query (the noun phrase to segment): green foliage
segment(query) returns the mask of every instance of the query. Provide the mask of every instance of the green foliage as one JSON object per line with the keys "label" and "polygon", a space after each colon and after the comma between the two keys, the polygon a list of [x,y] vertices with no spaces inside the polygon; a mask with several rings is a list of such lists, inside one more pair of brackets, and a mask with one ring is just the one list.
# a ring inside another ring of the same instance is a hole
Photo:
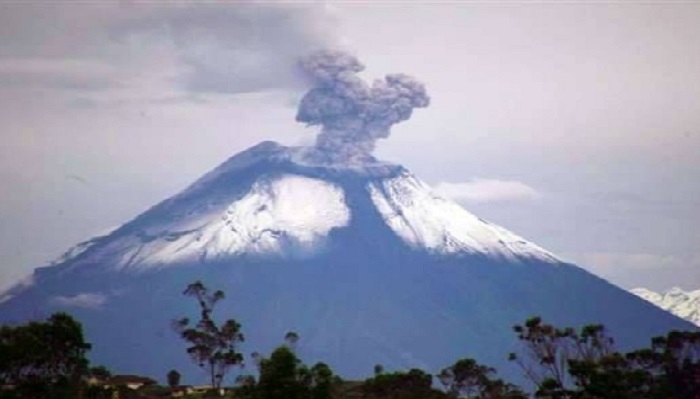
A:
{"label": "green foliage", "polygon": [[580,362],[581,364],[596,363],[613,352],[612,348],[613,340],[607,336],[605,329],[602,325],[590,325],[583,327],[579,332],[572,328],[559,328],[543,322],[538,316],[526,321],[524,325],[515,325],[514,330],[524,346],[526,352],[521,356],[511,353],[509,358],[517,363],[523,370],[527,378],[536,384],[538,388],[535,394],[539,397],[564,398],[571,397],[574,387],[580,385],[582,381],[569,373],[569,367],[572,362]]}
{"label": "green foliage", "polygon": [[212,313],[216,304],[226,296],[220,289],[211,294],[201,281],[197,281],[188,286],[182,294],[193,297],[197,300],[201,311],[200,320],[192,326],[189,318],[183,318],[175,321],[174,327],[181,337],[191,345],[186,350],[190,356],[200,367],[204,368],[209,372],[212,386],[216,389],[220,388],[225,375],[232,366],[242,365],[243,357],[237,350],[237,346],[244,341],[244,337],[240,330],[241,326],[238,322],[232,319],[227,320],[219,327],[212,318]]}
{"label": "green foliage", "polygon": [[310,392],[309,399],[331,399],[334,386],[337,384],[338,380],[329,366],[325,363],[319,362],[314,365],[310,370],[311,377]]}
{"label": "green foliage", "polygon": [[324,363],[317,363],[310,368],[304,365],[290,346],[290,335],[293,335],[294,344],[298,341],[299,337],[296,333],[287,333],[284,338],[288,345],[281,346],[274,350],[268,359],[264,358],[256,352],[253,356],[258,366],[259,376],[259,382],[256,383],[255,378],[249,375],[240,375],[237,380],[236,397],[241,398],[270,399],[331,399],[340,380],[333,372],[329,366]]}
{"label": "green foliage", "polygon": [[173,369],[168,372],[166,377],[167,379],[168,386],[173,387],[180,385],[181,376],[179,372]]}
{"label": "green foliage", "polygon": [[516,325],[514,329],[525,348],[525,356],[511,354],[510,358],[518,363],[536,386],[535,397],[563,398],[650,399],[696,399],[700,397],[700,332],[670,332],[667,336],[653,338],[651,347],[624,354],[613,350],[612,339],[606,335],[604,327],[600,325],[585,326],[579,331],[570,328],[560,329],[544,323],[537,317],[526,321],[525,325]]}
{"label": "green foliage", "polygon": [[81,380],[88,370],[88,361],[85,354],[92,348],[90,344],[85,342],[81,324],[66,313],[55,313],[45,322],[31,322],[25,325],[14,327],[3,326],[0,330],[0,385],[16,385],[14,392],[24,398],[33,398],[52,397],[56,398],[71,397],[78,394],[82,387]]}
{"label": "green foliage", "polygon": [[460,359],[453,365],[444,369],[438,374],[438,378],[444,386],[450,396],[457,398],[468,398],[491,399],[509,398],[516,399],[527,397],[518,387],[507,383],[499,379],[494,379],[495,369],[478,364],[474,359]]}
{"label": "green foliage", "polygon": [[569,328],[560,329],[544,322],[538,317],[527,319],[524,325],[517,325],[513,328],[525,348],[524,355],[518,355],[511,353],[509,359],[518,363],[526,375],[537,387],[536,396],[540,397],[563,398],[569,397],[571,384],[568,372],[568,363],[572,358],[572,349],[576,340],[574,330]]}
{"label": "green foliage", "polygon": [[[513,328],[523,348],[508,358],[518,364],[535,385],[534,397],[557,399],[700,399],[700,331],[674,331],[652,340],[650,347],[627,353],[616,351],[603,325],[589,325],[578,329],[557,327],[534,317]],[[253,354],[260,380],[250,375],[238,375],[236,389],[225,396],[240,399],[434,399],[457,398],[486,399],[523,399],[529,397],[517,387],[497,378],[495,369],[479,364],[473,359],[465,358],[442,370],[437,376],[447,392],[432,389],[432,376],[419,369],[388,373],[379,365],[374,366],[374,376],[363,381],[342,382],[325,362],[306,367],[294,351],[300,335],[289,331],[285,336],[286,344],[273,351],[268,358]],[[45,321],[12,327],[0,326],[0,388],[0,399],[70,398],[105,399],[117,393],[123,398],[169,397],[172,393],[168,387],[150,386],[134,391],[124,387],[112,388],[98,384],[88,386],[87,381],[109,379],[111,373],[104,366],[90,367],[86,355],[92,346],[85,342],[81,324],[66,313],[56,313]],[[200,397],[217,396],[225,374],[232,366],[242,365],[243,357],[236,349],[244,339],[236,320],[228,320],[220,326],[211,318],[214,306],[225,297],[222,291],[211,293],[200,281],[187,286],[184,294],[195,298],[200,308],[200,320],[193,326],[187,317],[176,321],[175,328],[189,344],[187,352],[197,364],[209,371],[215,394],[196,394]],[[171,369],[167,376],[168,386],[174,387],[180,384],[180,373]]]}
{"label": "green foliage", "polygon": [[245,374],[242,374],[236,377],[236,387],[234,390],[234,397],[241,399],[247,399],[256,398],[256,394],[257,384],[254,376]]}
{"label": "green foliage", "polygon": [[655,337],[652,341],[651,348],[629,353],[626,357],[634,371],[645,372],[645,379],[649,386],[650,398],[660,398],[697,399],[700,395],[700,331],[672,331],[665,336]]}
{"label": "green foliage", "polygon": [[112,376],[111,372],[104,366],[100,365],[98,366],[90,367],[88,371],[88,376],[93,377],[104,380]]}
{"label": "green foliage", "polygon": [[257,386],[257,397],[261,399],[299,399],[310,397],[311,373],[302,363],[289,347],[283,346],[273,351],[269,359],[263,359],[260,364],[260,377]]}
{"label": "green foliage", "polygon": [[442,392],[432,389],[432,376],[419,369],[412,369],[407,372],[382,373],[366,380],[363,385],[362,390],[365,398],[370,399],[420,399],[443,398],[447,396]]}
{"label": "green foliage", "polygon": [[380,364],[376,364],[373,369],[374,374],[375,376],[383,373],[384,371],[384,367]]}

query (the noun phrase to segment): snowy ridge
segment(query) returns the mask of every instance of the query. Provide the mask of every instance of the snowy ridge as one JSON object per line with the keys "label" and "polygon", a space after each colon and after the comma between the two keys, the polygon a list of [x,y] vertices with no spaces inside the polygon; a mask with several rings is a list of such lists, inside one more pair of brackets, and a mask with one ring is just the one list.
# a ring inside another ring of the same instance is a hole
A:
{"label": "snowy ridge", "polygon": [[630,292],[675,315],[691,322],[700,327],[700,289],[691,291],[685,291],[677,287],[675,287],[664,293],[659,293],[643,288],[637,288],[630,290]]}
{"label": "snowy ridge", "polygon": [[[81,243],[54,264],[72,263],[72,268],[84,264],[99,264],[122,270],[143,270],[185,263],[215,261],[240,256],[304,257],[323,251],[333,230],[347,228],[353,219],[353,212],[368,215],[381,215],[381,222],[412,248],[443,255],[476,254],[508,260],[531,259],[553,263],[562,262],[554,255],[508,231],[478,218],[455,203],[435,195],[431,188],[400,166],[371,159],[361,166],[354,164],[317,164],[303,155],[309,149],[283,146],[270,142],[264,142],[229,159],[180,193],[149,210],[109,235]],[[361,202],[377,209],[364,209],[347,203],[347,196],[370,197]]]}
{"label": "snowy ridge", "polygon": [[262,178],[255,182],[249,192],[224,207],[194,211],[187,217],[177,219],[142,230],[140,237],[128,236],[109,245],[101,251],[120,254],[116,268],[127,269],[141,269],[183,262],[219,260],[231,256],[244,254],[269,255],[307,255],[319,250],[324,239],[332,229],[344,226],[349,222],[349,211],[345,205],[342,189],[324,181],[295,175],[283,175],[275,178]]}
{"label": "snowy ridge", "polygon": [[[433,193],[432,189],[399,165],[370,160],[361,164],[328,164],[306,159],[302,150],[267,142],[235,155],[178,194],[155,205],[107,235],[83,242],[50,266],[38,268],[30,278],[0,296],[0,323],[20,323],[66,310],[81,320],[95,349],[90,358],[115,370],[145,375],[165,375],[172,367],[194,376],[201,372],[182,349],[182,340],[166,331],[188,301],[179,294],[187,283],[196,280],[231,294],[219,316],[240,319],[247,338],[241,351],[270,351],[277,347],[281,336],[291,329],[306,337],[299,354],[307,359],[322,359],[353,379],[362,378],[378,362],[396,370],[417,367],[435,372],[454,361],[454,354],[466,353],[504,371],[514,365],[503,357],[503,349],[515,346],[517,338],[507,333],[512,325],[536,314],[572,327],[596,321],[608,326],[624,347],[637,348],[672,329],[689,330],[693,325],[571,264],[558,261],[552,254],[501,228],[478,218],[456,204]],[[521,375],[514,367],[509,376]]]}
{"label": "snowy ridge", "polygon": [[405,171],[401,176],[369,185],[371,198],[389,226],[405,241],[412,246],[425,248],[438,253],[451,254],[462,252],[469,253],[479,253],[513,260],[519,257],[532,258],[548,262],[560,262],[553,254],[500,227],[478,218],[457,204],[435,195],[427,185]]}
{"label": "snowy ridge", "polygon": [[114,226],[89,239],[81,242],[77,244],[70,248],[66,251],[60,256],[54,260],[50,262],[49,266],[59,265],[72,260],[78,257],[87,251],[98,243],[116,229]]}

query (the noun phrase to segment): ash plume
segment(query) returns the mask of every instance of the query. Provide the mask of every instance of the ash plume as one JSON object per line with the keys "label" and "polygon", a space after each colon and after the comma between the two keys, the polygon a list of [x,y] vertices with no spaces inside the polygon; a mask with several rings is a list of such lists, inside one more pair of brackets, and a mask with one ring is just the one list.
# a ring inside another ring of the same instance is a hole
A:
{"label": "ash plume", "polygon": [[322,129],[316,140],[315,150],[312,155],[317,160],[336,163],[357,163],[372,159],[371,155],[378,139],[389,137],[392,125],[410,118],[414,108],[428,107],[430,100],[423,84],[408,75],[400,74],[391,74],[374,81],[371,86],[356,75],[365,68],[355,56],[339,51],[319,51],[301,60],[300,66],[313,87],[301,99],[296,117],[297,121],[313,125],[320,125]]}

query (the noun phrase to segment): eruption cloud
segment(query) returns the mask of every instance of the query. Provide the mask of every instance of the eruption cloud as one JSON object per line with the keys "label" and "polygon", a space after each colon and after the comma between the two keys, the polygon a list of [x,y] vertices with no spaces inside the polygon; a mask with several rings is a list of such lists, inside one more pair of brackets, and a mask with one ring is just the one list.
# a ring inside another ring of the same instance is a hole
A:
{"label": "eruption cloud", "polygon": [[297,121],[313,125],[321,125],[321,131],[317,137],[313,157],[320,161],[334,163],[359,163],[373,159],[371,155],[378,139],[389,137],[392,125],[410,118],[414,108],[428,107],[430,99],[423,84],[408,75],[400,74],[390,74],[381,79],[375,80],[371,86],[356,75],[365,68],[355,56],[339,51],[325,51],[313,53],[300,61],[302,70],[311,83],[312,87],[301,100],[296,117]]}

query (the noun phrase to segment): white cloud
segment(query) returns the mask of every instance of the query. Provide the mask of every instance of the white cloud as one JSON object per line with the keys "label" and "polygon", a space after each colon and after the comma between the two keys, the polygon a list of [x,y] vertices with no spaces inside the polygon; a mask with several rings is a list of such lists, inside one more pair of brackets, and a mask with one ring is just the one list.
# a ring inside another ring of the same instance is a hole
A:
{"label": "white cloud", "polygon": [[107,301],[107,296],[99,293],[81,293],[73,296],[57,296],[52,298],[51,301],[54,304],[63,306],[76,307],[89,308],[93,309],[101,307]]}
{"label": "white cloud", "polygon": [[298,87],[300,83],[295,71],[295,65],[299,57],[311,51],[334,45],[339,41],[334,18],[326,8],[314,5],[223,3],[202,5],[193,2],[133,4],[108,2],[77,7],[69,5],[41,7],[30,5],[0,5],[0,87],[41,87],[96,90],[120,88],[135,91],[145,82],[152,86],[156,80],[159,89],[176,89],[185,93],[239,93]]}
{"label": "white cloud", "polygon": [[455,183],[449,182],[440,182],[433,188],[437,193],[448,198],[455,200],[461,200],[469,202],[502,202],[511,201],[534,200],[543,196],[537,190],[521,182],[504,180],[492,179],[475,178],[468,182]]}
{"label": "white cloud", "polygon": [[0,85],[8,87],[47,87],[92,89],[105,88],[116,74],[116,69],[105,63],[85,60],[26,57],[24,58],[0,58]]}

